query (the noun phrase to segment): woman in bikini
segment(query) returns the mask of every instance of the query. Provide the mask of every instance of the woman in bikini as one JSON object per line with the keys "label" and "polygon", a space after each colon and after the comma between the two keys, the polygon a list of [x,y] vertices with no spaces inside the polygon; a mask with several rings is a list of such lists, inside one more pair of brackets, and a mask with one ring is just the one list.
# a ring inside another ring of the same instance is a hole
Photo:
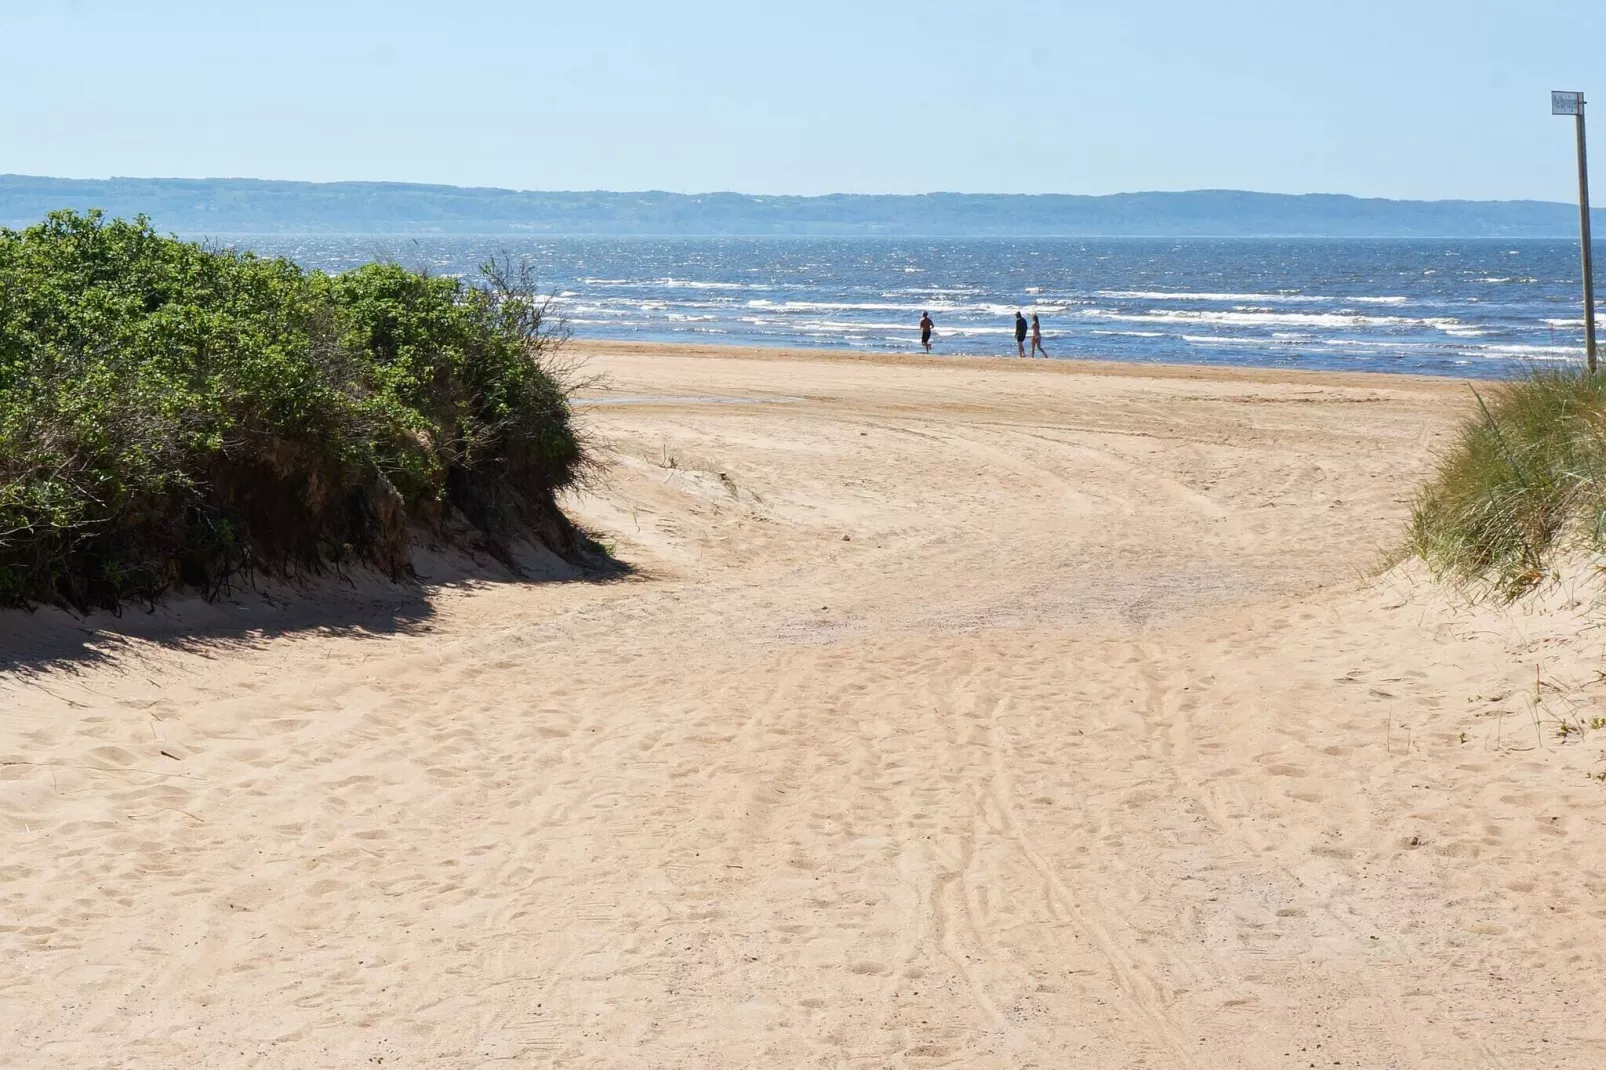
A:
{"label": "woman in bikini", "polygon": [[1042,345],[1041,329],[1038,315],[1034,314],[1031,318],[1031,355],[1035,357],[1040,352],[1044,358],[1048,358],[1048,354]]}

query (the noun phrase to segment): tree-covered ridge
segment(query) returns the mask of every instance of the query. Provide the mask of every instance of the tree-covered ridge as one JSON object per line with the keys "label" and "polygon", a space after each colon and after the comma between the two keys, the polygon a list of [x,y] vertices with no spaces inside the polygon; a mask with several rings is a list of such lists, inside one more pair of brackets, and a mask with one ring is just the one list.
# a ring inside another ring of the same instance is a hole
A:
{"label": "tree-covered ridge", "polygon": [[729,192],[686,194],[665,192],[529,191],[385,182],[315,183],[245,179],[112,178],[87,180],[0,174],[0,224],[32,221],[55,209],[103,209],[114,215],[144,214],[165,230],[213,235],[247,233],[440,233],[606,235],[1078,236],[1575,237],[1578,209],[1568,204],[1532,201],[1407,201],[1328,194],[1289,195],[1227,190],[1127,193],[1100,196],[939,193],[904,195],[763,196]]}
{"label": "tree-covered ridge", "polygon": [[483,287],[376,263],[339,276],[304,271],[288,261],[213,249],[158,235],[145,220],[108,222],[98,213],[58,212],[24,231],[0,230],[0,603],[53,602],[82,608],[156,596],[180,583],[209,591],[240,569],[288,570],[361,560],[396,572],[406,567],[409,526],[470,527],[496,544],[532,527],[571,552],[573,535],[553,505],[553,492],[572,481],[583,461],[562,383],[548,365],[555,337],[544,320],[545,305],[525,281],[491,269]]}

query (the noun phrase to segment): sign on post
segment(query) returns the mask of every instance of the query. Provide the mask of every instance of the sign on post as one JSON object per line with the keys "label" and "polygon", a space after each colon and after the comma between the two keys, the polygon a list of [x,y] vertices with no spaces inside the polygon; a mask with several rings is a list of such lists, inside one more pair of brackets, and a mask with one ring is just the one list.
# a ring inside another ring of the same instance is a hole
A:
{"label": "sign on post", "polygon": [[1582,113],[1583,101],[1583,96],[1582,92],[1564,91],[1552,91],[1552,115],[1563,115],[1574,116]]}

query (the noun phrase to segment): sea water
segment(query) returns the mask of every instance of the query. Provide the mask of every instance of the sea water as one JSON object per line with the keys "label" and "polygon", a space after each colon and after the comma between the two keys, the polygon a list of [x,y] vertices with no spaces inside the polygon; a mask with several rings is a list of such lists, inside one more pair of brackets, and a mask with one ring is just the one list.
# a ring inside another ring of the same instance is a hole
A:
{"label": "sea water", "polygon": [[230,239],[227,244],[291,258],[308,267],[339,271],[379,258],[438,273],[473,276],[491,256],[527,264],[576,338],[919,351],[919,316],[927,311],[936,323],[935,353],[1014,354],[1014,312],[1040,316],[1047,351],[1055,358],[1345,369],[1497,378],[1527,366],[1582,359],[1583,327],[1578,244],[1556,240],[1241,239],[544,238],[512,236],[278,235]]}

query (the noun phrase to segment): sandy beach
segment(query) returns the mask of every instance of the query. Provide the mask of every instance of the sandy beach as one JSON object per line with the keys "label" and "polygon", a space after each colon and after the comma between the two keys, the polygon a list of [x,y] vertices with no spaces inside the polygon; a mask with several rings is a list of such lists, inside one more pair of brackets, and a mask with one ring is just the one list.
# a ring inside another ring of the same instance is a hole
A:
{"label": "sandy beach", "polygon": [[620,577],[508,582],[421,558],[422,589],[360,580],[286,598],[254,594],[77,621],[55,611],[0,616],[0,1064],[9,1067],[1292,1067],[1606,1067],[1606,764],[1601,617],[1592,586],[1564,584],[1517,608],[1466,605],[1392,560],[1418,484],[1472,395],[1452,379],[592,343],[582,423],[606,466],[564,506],[634,571]]}

